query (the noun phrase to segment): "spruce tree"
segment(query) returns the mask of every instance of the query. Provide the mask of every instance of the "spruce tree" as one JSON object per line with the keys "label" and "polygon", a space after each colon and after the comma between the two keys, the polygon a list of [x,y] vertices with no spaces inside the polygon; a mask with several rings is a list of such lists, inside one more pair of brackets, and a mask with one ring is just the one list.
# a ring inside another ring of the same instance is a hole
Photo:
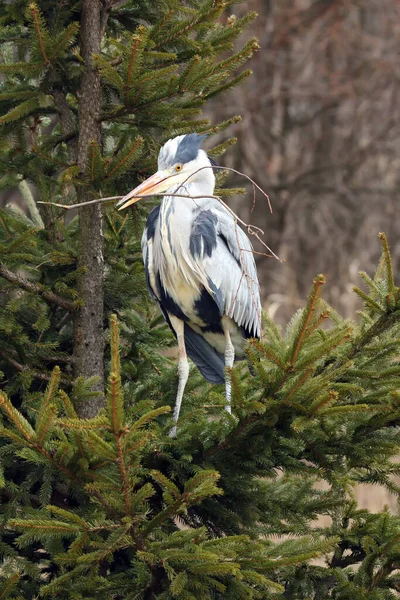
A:
{"label": "spruce tree", "polygon": [[[211,135],[239,119],[236,115],[215,127],[201,115],[202,107],[208,99],[240,83],[251,71],[236,72],[258,47],[256,40],[251,38],[238,52],[232,53],[233,43],[255,14],[250,14],[240,19],[228,18],[224,13],[233,0],[203,0],[181,4],[173,0],[155,4],[151,1],[139,3],[86,0],[76,4],[43,1],[38,3],[15,1],[0,7],[0,34],[4,50],[0,69],[3,79],[0,95],[0,125],[3,142],[0,155],[3,187],[21,185],[28,198],[30,189],[26,182],[35,184],[42,201],[85,202],[101,195],[112,196],[129,189],[154,168],[159,144],[178,134],[196,131]],[[100,205],[89,205],[79,211],[79,222],[64,223],[65,212],[49,206],[39,214],[33,199],[29,199],[31,230],[11,246],[20,250],[17,262],[8,261],[12,273],[3,267],[2,276],[15,284],[15,267],[24,268],[46,290],[59,290],[59,299],[40,292],[41,312],[62,323],[63,329],[73,326],[72,351],[74,376],[97,377],[93,384],[100,392],[78,409],[83,416],[94,416],[104,403],[103,389],[104,369],[104,326],[112,311],[134,306],[143,279],[136,279],[138,231],[142,225],[143,213],[139,208],[129,220],[116,214],[112,206],[103,211]],[[54,329],[40,326],[42,345],[51,337],[51,346],[55,346]],[[233,139],[213,150],[215,155],[221,154]],[[39,251],[45,262],[37,258],[38,236],[43,245]],[[108,293],[120,297],[116,303],[109,303]],[[28,366],[26,360],[16,360],[22,367]],[[116,282],[122,289],[115,295]],[[32,309],[32,323],[37,327]]]}
{"label": "spruce tree", "polygon": [[[12,600],[40,598],[125,600],[132,599],[327,599],[385,600],[399,597],[400,519],[386,510],[373,514],[359,508],[353,496],[356,483],[383,485],[398,497],[399,400],[400,290],[395,284],[387,241],[381,233],[382,258],[374,279],[362,273],[366,288],[355,290],[365,304],[357,325],[343,320],[322,300],[323,276],[316,277],[304,308],[296,313],[284,332],[265,316],[263,341],[251,341],[246,349],[253,374],[242,364],[233,369],[233,415],[224,412],[224,389],[209,385],[192,369],[175,440],[168,437],[176,386],[176,366],[159,352],[175,343],[153,304],[148,302],[140,250],[140,237],[149,202],[122,216],[110,205],[71,212],[35,200],[67,204],[124,193],[153,170],[159,146],[172,135],[194,131],[213,133],[227,127],[236,117],[214,127],[200,114],[206,100],[239,83],[249,71],[236,71],[258,46],[253,39],[234,55],[231,46],[253,15],[227,19],[224,11],[232,2],[99,2],[92,0],[74,4],[17,0],[0,7],[0,35],[2,40],[0,108],[2,188],[20,187],[28,212],[9,207],[0,210],[0,365],[0,464],[1,534],[0,597]],[[87,347],[91,358],[83,365],[82,343],[100,326],[104,329],[106,390],[102,397],[103,343]],[[101,250],[105,268],[95,269],[91,261]],[[221,155],[232,141],[211,150]],[[319,516],[328,517],[326,526],[318,525]]]}

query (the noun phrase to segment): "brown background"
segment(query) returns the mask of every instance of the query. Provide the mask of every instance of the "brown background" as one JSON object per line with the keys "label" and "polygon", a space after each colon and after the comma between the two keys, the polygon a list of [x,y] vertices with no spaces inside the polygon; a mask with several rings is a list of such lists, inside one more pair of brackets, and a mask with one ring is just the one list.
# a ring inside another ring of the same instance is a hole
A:
{"label": "brown background", "polygon": [[[303,303],[314,276],[322,271],[327,277],[324,296],[343,316],[354,319],[360,306],[351,288],[359,283],[358,270],[364,270],[373,275],[380,253],[377,233],[384,230],[390,242],[397,279],[400,280],[400,219],[398,214],[400,150],[400,2],[388,0],[249,0],[231,10],[239,15],[254,9],[259,15],[245,36],[256,35],[262,48],[250,63],[254,73],[244,84],[208,106],[208,112],[214,123],[237,113],[242,115],[244,121],[229,128],[228,133],[238,137],[238,143],[225,154],[220,163],[239,169],[254,178],[270,196],[274,212],[270,215],[265,200],[260,194],[253,214],[250,186],[246,198],[231,199],[230,204],[244,220],[262,227],[266,233],[266,243],[285,261],[282,265],[272,258],[259,258],[258,265],[264,305],[283,326]],[[385,503],[396,509],[395,498],[372,486],[364,486],[357,491],[361,505],[375,511]],[[244,181],[236,177],[229,182],[243,186]],[[219,139],[226,139],[226,131]]]}

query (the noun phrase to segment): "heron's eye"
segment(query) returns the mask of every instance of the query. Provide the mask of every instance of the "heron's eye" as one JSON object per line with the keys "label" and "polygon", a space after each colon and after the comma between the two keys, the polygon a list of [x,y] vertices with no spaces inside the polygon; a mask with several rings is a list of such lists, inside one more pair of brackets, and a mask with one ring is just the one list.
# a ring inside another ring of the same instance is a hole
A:
{"label": "heron's eye", "polygon": [[182,164],[177,164],[175,167],[175,171],[179,172],[180,171],[181,171],[183,167]]}

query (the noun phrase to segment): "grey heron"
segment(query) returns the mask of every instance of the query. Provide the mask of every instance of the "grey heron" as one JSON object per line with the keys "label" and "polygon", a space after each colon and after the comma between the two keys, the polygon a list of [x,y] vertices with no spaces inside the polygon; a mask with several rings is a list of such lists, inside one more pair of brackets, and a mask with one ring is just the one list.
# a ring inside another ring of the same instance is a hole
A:
{"label": "grey heron", "polygon": [[173,417],[175,423],[170,435],[175,435],[182,399],[189,373],[188,356],[195,363],[206,380],[212,383],[226,383],[226,410],[231,413],[231,384],[230,371],[235,359],[244,358],[244,343],[247,338],[259,338],[261,331],[261,309],[258,280],[251,242],[227,209],[214,198],[215,179],[209,156],[200,146],[206,136],[193,133],[169,139],[160,150],[158,158],[158,171],[119,201],[117,205],[121,210],[137,202],[142,196],[165,193],[160,205],[151,211],[142,238],[142,250],[149,293],[158,303],[168,324],[177,338],[179,355],[178,362],[179,381]]}

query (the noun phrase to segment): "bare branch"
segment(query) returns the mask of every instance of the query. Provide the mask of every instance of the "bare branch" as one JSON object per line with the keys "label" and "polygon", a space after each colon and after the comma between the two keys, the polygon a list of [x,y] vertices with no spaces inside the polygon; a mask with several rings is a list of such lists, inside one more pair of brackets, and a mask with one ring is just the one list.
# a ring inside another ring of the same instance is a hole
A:
{"label": "bare branch", "polygon": [[[217,200],[233,217],[239,223],[246,228],[248,234],[254,236],[267,249],[270,254],[262,253],[256,253],[258,254],[262,254],[267,257],[272,257],[281,262],[282,261],[269,247],[261,238],[259,234],[264,235],[264,231],[260,228],[254,225],[248,224],[238,217],[234,211],[219,197],[212,195],[206,195],[194,196],[182,194],[170,193],[158,193],[154,194],[139,195],[141,199],[156,197],[160,197],[171,196],[175,197],[186,198],[194,200],[208,198]],[[47,202],[37,202],[41,204],[49,204],[67,210],[83,207],[89,204],[94,204],[114,201],[115,200],[120,200],[124,196],[116,196],[112,197],[102,198],[78,204],[69,205]]]}
{"label": "bare branch", "polygon": [[[141,195],[137,198],[144,198],[172,196],[174,197],[187,198],[194,200],[208,198],[217,200],[232,216],[236,221],[246,228],[248,234],[253,236],[267,249],[270,254],[263,254],[267,257],[273,257],[280,262],[281,260],[261,238],[259,234],[264,235],[264,231],[260,228],[254,225],[248,224],[239,218],[236,214],[220,197],[212,195],[204,195],[196,196],[173,193],[155,193],[151,194]],[[200,168],[193,173],[192,172],[181,185],[183,186],[196,174],[202,170],[207,168],[226,170],[234,172],[248,179],[253,185],[253,189],[258,189],[267,199],[271,214],[272,209],[269,197],[249,176],[235,169],[227,167],[221,167],[213,165],[200,167]],[[45,202],[38,202],[41,204],[48,204],[68,210],[84,207],[93,204],[109,202],[116,200],[120,200],[124,196],[113,196],[76,204],[72,205],[66,205],[57,203]],[[255,204],[255,193],[254,191],[253,208]]]}
{"label": "bare branch", "polygon": [[[110,197],[102,198],[75,204],[65,204],[43,201],[38,201],[38,204],[50,205],[68,210],[85,207],[89,205],[96,204],[118,200],[124,197],[122,196],[114,196]],[[141,196],[144,197],[151,197],[149,196]]]}
{"label": "bare branch", "polygon": [[[266,197],[271,214],[273,213],[273,212],[269,196],[268,195],[251,177],[235,169],[230,167],[220,166],[213,166],[210,168],[225,170],[233,172],[239,175],[244,177],[251,182],[253,186],[253,191],[255,187],[258,191],[259,191]],[[255,202],[255,191],[254,193],[253,202],[253,206],[252,211],[254,210]],[[209,168],[207,167],[202,167],[205,168]]]}
{"label": "bare branch", "polygon": [[30,281],[11,271],[4,265],[0,263],[0,276],[28,292],[37,294],[51,304],[55,304],[71,312],[76,311],[77,307],[74,303],[58,295],[51,291],[45,289],[41,284]]}
{"label": "bare branch", "polygon": [[[2,350],[0,350],[0,355],[10,364],[16,369],[21,372],[30,372],[35,379],[39,379],[45,381],[50,381],[52,378],[51,374],[47,374],[39,372],[32,370],[29,366],[23,365]],[[64,385],[72,385],[72,382],[68,379],[62,376],[60,380]]]}

